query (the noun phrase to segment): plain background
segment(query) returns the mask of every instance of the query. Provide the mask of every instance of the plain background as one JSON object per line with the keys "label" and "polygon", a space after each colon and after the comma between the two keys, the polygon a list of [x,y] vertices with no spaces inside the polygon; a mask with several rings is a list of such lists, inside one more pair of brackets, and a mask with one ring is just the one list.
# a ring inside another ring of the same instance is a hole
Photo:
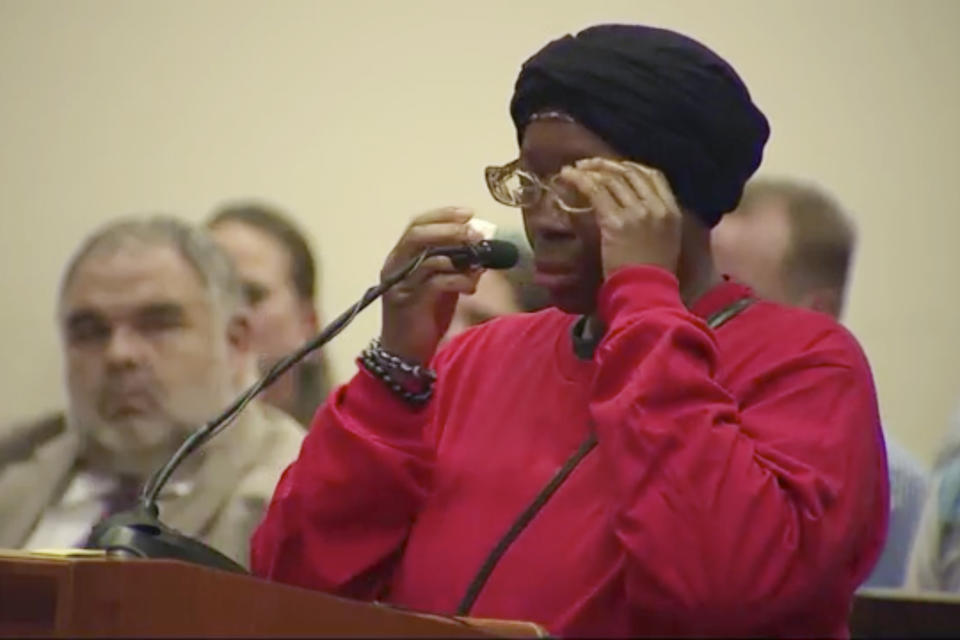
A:
{"label": "plain background", "polygon": [[[518,212],[494,204],[483,187],[482,166],[511,160],[517,152],[507,106],[519,64],[548,40],[596,22],[641,22],[680,30],[707,43],[737,67],[773,126],[761,173],[812,178],[841,198],[858,222],[861,240],[846,322],[861,341],[874,368],[886,430],[928,461],[960,395],[960,303],[956,294],[960,224],[960,71],[960,1],[588,1],[274,1],[222,0],[106,1],[0,0],[0,296],[3,312],[0,321],[0,425],[62,406],[59,346],[53,314],[59,273],[72,250],[94,226],[124,213],[171,212],[199,221],[222,201],[253,196],[286,207],[303,224],[322,256],[324,313],[332,319],[376,279],[382,260],[410,215],[443,204],[465,204],[503,227],[519,225]],[[355,355],[379,328],[379,310],[371,307],[329,349],[340,381],[352,375]]]}

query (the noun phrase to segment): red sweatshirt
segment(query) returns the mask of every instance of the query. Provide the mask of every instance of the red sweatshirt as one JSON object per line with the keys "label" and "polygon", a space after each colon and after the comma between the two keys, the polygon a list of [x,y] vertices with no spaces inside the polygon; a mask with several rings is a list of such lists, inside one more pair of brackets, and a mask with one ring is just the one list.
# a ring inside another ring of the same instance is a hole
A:
{"label": "red sweatshirt", "polygon": [[252,541],[252,565],[259,576],[357,598],[378,598],[419,610],[452,613],[486,557],[518,516],[592,430],[599,441],[500,560],[470,613],[475,616],[533,620],[559,635],[697,635],[844,636],[852,594],[873,565],[885,537],[888,497],[885,456],[869,366],[854,338],[828,316],[758,301],[713,332],[703,320],[749,292],[730,281],[715,288],[688,310],[680,300],[676,278],[657,267],[632,267],[616,272],[601,288],[598,308],[607,331],[590,361],[575,357],[570,334],[576,317],[553,310],[499,319],[458,337],[435,358],[440,381],[427,409],[412,410],[364,370],[337,391],[317,415],[298,459],[283,474],[268,512]]}

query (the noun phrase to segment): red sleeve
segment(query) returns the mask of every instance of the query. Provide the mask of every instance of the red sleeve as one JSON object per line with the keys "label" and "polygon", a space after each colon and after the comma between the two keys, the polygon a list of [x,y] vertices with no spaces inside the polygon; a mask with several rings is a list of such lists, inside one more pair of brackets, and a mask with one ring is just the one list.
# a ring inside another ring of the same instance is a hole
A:
{"label": "red sleeve", "polygon": [[[674,275],[655,267],[633,267],[616,272],[602,287],[599,304],[601,317],[608,329],[596,355],[598,370],[591,392],[590,408],[604,462],[611,470],[616,509],[614,530],[627,555],[627,594],[639,610],[670,619],[698,620],[706,633],[720,629],[725,633],[760,628],[796,609],[798,603],[823,602],[824,607],[842,606],[861,580],[874,561],[886,527],[886,480],[875,395],[867,364],[854,340],[838,326],[759,367],[749,394],[738,401],[717,382],[718,350],[712,331],[682,305]],[[792,340],[782,326],[776,340]],[[752,309],[729,322],[745,321]]]}
{"label": "red sleeve", "polygon": [[254,534],[251,545],[252,572],[262,577],[356,598],[373,599],[387,577],[431,482],[434,451],[424,440],[424,428],[428,420],[429,409],[415,410],[391,393],[389,389],[362,368],[350,382],[337,390],[315,417],[297,460],[283,473],[265,517]]}

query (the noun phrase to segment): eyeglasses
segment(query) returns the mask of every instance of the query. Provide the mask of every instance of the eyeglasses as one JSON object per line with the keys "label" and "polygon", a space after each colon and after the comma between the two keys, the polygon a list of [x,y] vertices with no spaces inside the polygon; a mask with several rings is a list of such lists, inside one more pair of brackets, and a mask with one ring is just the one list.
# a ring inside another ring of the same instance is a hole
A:
{"label": "eyeglasses", "polygon": [[546,193],[552,194],[557,205],[563,211],[574,214],[586,213],[592,210],[592,207],[584,196],[572,186],[558,180],[560,174],[555,174],[545,181],[535,175],[520,168],[520,161],[518,159],[502,166],[490,166],[485,168],[484,173],[487,186],[492,196],[496,201],[508,206],[525,208],[535,206]]}

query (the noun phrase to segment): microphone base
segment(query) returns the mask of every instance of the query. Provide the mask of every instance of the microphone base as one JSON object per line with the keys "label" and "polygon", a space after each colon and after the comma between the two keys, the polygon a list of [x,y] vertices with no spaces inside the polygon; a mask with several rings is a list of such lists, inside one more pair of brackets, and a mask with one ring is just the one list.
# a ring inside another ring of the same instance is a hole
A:
{"label": "microphone base", "polygon": [[94,525],[85,547],[89,549],[97,549],[120,555],[142,558],[158,558],[179,560],[221,570],[238,573],[248,573],[244,567],[214,549],[163,524],[154,513],[142,507],[118,513]]}

